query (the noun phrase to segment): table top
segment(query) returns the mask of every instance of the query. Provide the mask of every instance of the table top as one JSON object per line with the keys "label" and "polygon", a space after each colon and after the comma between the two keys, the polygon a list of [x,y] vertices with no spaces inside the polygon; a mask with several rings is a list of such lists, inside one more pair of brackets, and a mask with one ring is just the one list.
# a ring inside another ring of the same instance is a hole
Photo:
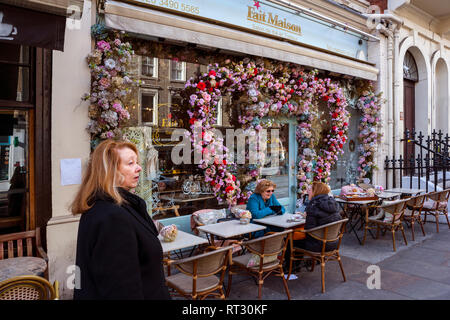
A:
{"label": "table top", "polygon": [[173,196],[167,195],[160,195],[159,197],[161,200],[172,201],[176,203],[199,201],[211,199],[215,197],[213,194],[209,194],[191,195],[186,195],[182,193],[178,193]]}
{"label": "table top", "polygon": [[399,197],[401,195],[397,192],[389,192],[383,191],[385,192],[382,192],[376,195],[378,196],[378,197],[382,199],[386,199],[395,197]]}
{"label": "table top", "polygon": [[417,194],[427,191],[423,189],[419,189],[401,188],[393,188],[391,189],[385,190],[385,192],[399,193],[410,194]]}
{"label": "table top", "polygon": [[305,219],[302,219],[298,221],[288,222],[288,220],[292,219],[294,215],[295,214],[286,213],[282,215],[273,215],[269,216],[259,219],[253,219],[253,222],[264,224],[271,225],[287,229],[301,225],[305,223]]}
{"label": "table top", "polygon": [[4,259],[0,260],[0,282],[13,277],[24,275],[33,275],[44,276],[44,273],[47,267],[47,263],[44,259],[37,257],[17,257],[13,258]]}
{"label": "table top", "polygon": [[198,230],[218,236],[224,238],[228,238],[249,233],[266,229],[266,226],[264,226],[257,224],[250,223],[246,224],[241,224],[239,220],[232,220],[228,221],[218,223],[202,226],[197,227]]}
{"label": "table top", "polygon": [[208,240],[204,238],[185,232],[178,230],[178,232],[177,236],[174,241],[170,242],[165,242],[162,240],[162,236],[160,234],[158,237],[161,243],[163,251],[163,253],[168,253],[166,252],[187,248],[198,245],[208,243]]}
{"label": "table top", "polygon": [[370,200],[352,201],[344,200],[344,199],[337,197],[335,197],[336,202],[352,204],[365,205],[380,201],[378,199],[376,200]]}

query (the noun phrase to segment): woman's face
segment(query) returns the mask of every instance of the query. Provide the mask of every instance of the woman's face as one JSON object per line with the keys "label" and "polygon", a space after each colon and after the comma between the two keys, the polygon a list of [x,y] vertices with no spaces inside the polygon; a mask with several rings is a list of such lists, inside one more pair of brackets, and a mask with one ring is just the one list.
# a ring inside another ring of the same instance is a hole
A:
{"label": "woman's face", "polygon": [[143,170],[138,163],[138,159],[136,153],[132,149],[128,148],[124,148],[117,151],[119,155],[120,161],[118,171],[123,175],[123,180],[119,187],[121,187],[128,190],[136,188],[139,180],[139,172]]}
{"label": "woman's face", "polygon": [[274,187],[272,186],[269,187],[263,191],[262,196],[263,200],[268,200],[272,195],[274,191]]}

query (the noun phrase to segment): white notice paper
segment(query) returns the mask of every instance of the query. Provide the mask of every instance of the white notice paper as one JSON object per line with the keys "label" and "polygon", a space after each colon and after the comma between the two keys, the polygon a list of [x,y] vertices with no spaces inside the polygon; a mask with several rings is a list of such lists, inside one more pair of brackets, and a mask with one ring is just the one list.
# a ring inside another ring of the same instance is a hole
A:
{"label": "white notice paper", "polygon": [[79,158],[76,158],[72,159],[61,159],[60,161],[61,175],[61,185],[63,186],[68,185],[81,184],[81,159]]}

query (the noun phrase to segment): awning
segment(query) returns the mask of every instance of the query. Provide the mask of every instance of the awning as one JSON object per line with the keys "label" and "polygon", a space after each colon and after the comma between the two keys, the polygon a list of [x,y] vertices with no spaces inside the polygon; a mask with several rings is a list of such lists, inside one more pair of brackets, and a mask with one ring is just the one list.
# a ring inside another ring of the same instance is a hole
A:
{"label": "awning", "polygon": [[105,17],[106,25],[111,28],[126,31],[130,33],[139,34],[155,39],[160,38],[170,39],[188,43],[194,43],[198,45],[234,51],[298,64],[332,72],[370,80],[376,80],[379,72],[373,64],[360,62],[330,53],[319,51],[307,47],[273,39],[196,20],[186,17],[182,17],[161,11],[120,2],[107,0],[105,7]]}
{"label": "awning", "polygon": [[66,17],[64,16],[46,13],[8,5],[0,4],[0,42],[25,45],[63,51],[64,45],[64,36],[66,24]]}
{"label": "awning", "polygon": [[21,7],[38,11],[71,18],[79,20],[82,14],[84,0],[3,0],[0,2],[4,3],[19,7]]}

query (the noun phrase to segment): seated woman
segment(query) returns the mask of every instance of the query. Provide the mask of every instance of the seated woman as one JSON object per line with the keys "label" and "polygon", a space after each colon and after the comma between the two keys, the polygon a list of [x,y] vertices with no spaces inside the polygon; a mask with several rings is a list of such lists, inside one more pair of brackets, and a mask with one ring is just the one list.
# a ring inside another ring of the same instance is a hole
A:
{"label": "seated woman", "polygon": [[[278,201],[273,193],[277,185],[270,180],[264,179],[260,180],[256,187],[254,192],[248,200],[246,209],[250,211],[252,215],[252,219],[258,219],[263,218],[269,215],[276,214],[285,214],[285,209]],[[269,227],[265,230],[256,232],[251,235],[256,238],[264,235],[265,232],[274,231],[281,231],[283,230],[275,227]]]}
{"label": "seated woman", "polygon": [[[340,220],[341,220],[340,209],[339,205],[332,196],[328,195],[331,191],[329,186],[327,184],[320,182],[313,182],[312,186],[308,190],[308,194],[309,202],[306,208],[306,219],[304,229],[307,230]],[[307,234],[306,239],[294,241],[294,247],[304,248],[309,251],[320,252],[322,247],[322,243]],[[326,250],[332,250],[336,248],[338,242],[330,242],[332,243],[327,243]]]}
{"label": "seated woman", "polygon": [[252,213],[252,218],[259,219],[272,214],[285,214],[285,209],[278,201],[273,193],[277,185],[270,180],[264,179],[260,180],[256,187],[254,192],[248,200],[246,209]]}

